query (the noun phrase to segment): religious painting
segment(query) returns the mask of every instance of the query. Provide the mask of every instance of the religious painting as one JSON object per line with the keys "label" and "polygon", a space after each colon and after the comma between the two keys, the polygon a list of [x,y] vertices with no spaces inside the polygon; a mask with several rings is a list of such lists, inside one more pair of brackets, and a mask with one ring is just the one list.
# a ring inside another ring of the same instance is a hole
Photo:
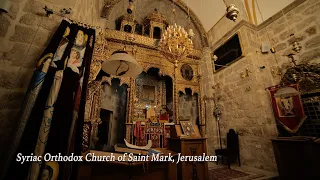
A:
{"label": "religious painting", "polygon": [[169,120],[169,114],[168,114],[166,109],[167,109],[166,105],[162,105],[162,110],[161,108],[159,118],[160,122],[168,122]]}
{"label": "religious painting", "polygon": [[196,135],[193,124],[191,121],[180,121],[181,126],[184,134],[187,136],[194,136]]}
{"label": "religious painting", "polygon": [[181,66],[181,75],[184,79],[189,81],[193,79],[193,70],[191,66],[187,64],[185,64]]}
{"label": "religious painting", "polygon": [[75,43],[71,50],[70,55],[67,66],[68,67],[72,69],[72,71],[79,74],[80,73],[78,68],[82,66],[83,59],[86,47],[86,44],[88,40],[88,35],[84,34],[84,32],[80,30],[77,33],[76,40],[75,38]]}
{"label": "religious painting", "polygon": [[273,110],[275,118],[277,121],[277,123],[281,124],[285,129],[291,133],[295,133],[303,123],[306,118],[304,111],[303,106],[301,99],[301,95],[292,93],[291,94],[290,96],[290,92],[285,95],[281,95],[282,91],[283,93],[284,88],[296,90],[298,93],[299,89],[297,84],[293,84],[285,87],[279,86],[281,85],[274,86],[267,88],[269,92],[272,103]]}
{"label": "religious painting", "polygon": [[155,86],[143,85],[143,94],[142,92],[143,97],[143,101],[153,103],[155,102],[155,97],[156,93],[155,90]]}
{"label": "religious painting", "polygon": [[68,38],[66,37],[68,37],[70,33],[70,29],[71,28],[67,27],[61,40],[55,54],[54,53],[52,64],[51,62],[51,66],[57,68],[56,62],[60,60],[61,60],[62,57],[69,42]]}

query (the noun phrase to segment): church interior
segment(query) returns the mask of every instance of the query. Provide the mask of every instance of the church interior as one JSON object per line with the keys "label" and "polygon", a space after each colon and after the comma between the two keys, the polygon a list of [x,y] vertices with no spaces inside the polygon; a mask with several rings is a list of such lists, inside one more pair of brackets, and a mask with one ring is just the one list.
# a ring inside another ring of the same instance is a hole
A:
{"label": "church interior", "polygon": [[[0,0],[0,157],[0,179],[16,180],[69,180],[73,179],[86,180],[118,179],[131,180],[222,180],[279,179],[283,180],[304,179],[320,179],[320,1],[316,0]],[[166,160],[144,161],[130,161],[128,154],[144,155],[170,157]],[[94,156],[107,157],[114,156],[117,160],[93,160]],[[181,156],[190,157],[185,162]]]}

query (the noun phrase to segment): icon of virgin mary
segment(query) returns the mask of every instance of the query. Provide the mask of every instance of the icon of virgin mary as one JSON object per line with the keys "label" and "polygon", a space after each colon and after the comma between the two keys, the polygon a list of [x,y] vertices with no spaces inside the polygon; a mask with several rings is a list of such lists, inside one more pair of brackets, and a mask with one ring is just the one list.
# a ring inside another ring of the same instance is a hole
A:
{"label": "icon of virgin mary", "polygon": [[76,37],[74,46],[72,47],[69,58],[68,62],[67,67],[71,68],[74,72],[79,74],[79,70],[78,68],[82,66],[83,58],[85,52],[87,40],[88,40],[88,35],[86,35],[83,31],[79,30]]}

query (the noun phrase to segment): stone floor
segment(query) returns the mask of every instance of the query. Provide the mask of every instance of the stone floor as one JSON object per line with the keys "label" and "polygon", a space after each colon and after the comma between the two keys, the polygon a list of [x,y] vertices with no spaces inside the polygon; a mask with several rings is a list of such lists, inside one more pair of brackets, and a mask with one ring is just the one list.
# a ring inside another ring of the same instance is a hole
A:
{"label": "stone floor", "polygon": [[[232,164],[230,168],[243,172],[250,174],[264,175],[262,177],[256,178],[244,178],[247,180],[252,180],[250,179],[259,180],[275,180],[279,179],[277,173],[269,172],[259,169],[246,166],[242,166],[240,167],[235,164],[233,166]],[[216,168],[225,167],[228,165],[220,165],[222,164],[216,165],[216,163],[214,162],[209,162],[208,165],[209,168]],[[237,180],[239,180],[240,180],[240,178],[238,179],[237,177]],[[243,179],[242,177],[241,180],[242,180]],[[234,179],[232,180],[236,180],[236,179]]]}

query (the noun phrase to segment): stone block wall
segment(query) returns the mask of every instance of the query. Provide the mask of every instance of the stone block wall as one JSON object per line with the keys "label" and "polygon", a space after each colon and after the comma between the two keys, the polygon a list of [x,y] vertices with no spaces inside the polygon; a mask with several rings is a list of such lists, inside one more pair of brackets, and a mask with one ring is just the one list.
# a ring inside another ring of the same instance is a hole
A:
{"label": "stone block wall", "polygon": [[[204,58],[203,70],[202,68],[204,82],[211,81],[209,86],[203,85],[212,90],[204,90],[204,94],[212,95],[213,92],[219,99],[217,104],[222,109],[222,114],[220,123],[221,133],[223,140],[223,146],[226,146],[226,133],[231,128],[235,129],[240,135],[240,152],[242,164],[253,167],[273,172],[277,172],[272,145],[270,139],[277,136],[277,131],[272,109],[269,95],[265,88],[279,83],[282,76],[275,72],[278,66],[283,74],[288,67],[292,66],[286,55],[292,52],[292,42],[297,41],[302,45],[302,49],[300,53],[294,56],[298,64],[307,62],[312,63],[319,63],[320,57],[319,38],[318,33],[320,26],[319,11],[320,2],[315,0],[297,0],[275,15],[258,26],[253,25],[245,21],[241,21],[236,24],[227,26],[231,22],[221,24],[221,32],[219,23],[208,32],[209,42],[211,47],[208,53],[212,52],[222,44],[236,32],[240,33],[240,39],[244,54],[244,57],[220,71],[215,73],[212,72],[212,63],[210,58]],[[207,133],[209,152],[211,148],[218,148],[217,133]],[[275,48],[276,53],[261,53],[261,43],[268,43]],[[217,130],[215,123],[208,125],[208,132]],[[211,101],[206,107],[212,113],[214,104]],[[220,88],[212,89],[210,84],[219,84]],[[246,74],[246,69],[249,69],[248,76],[242,78],[241,74]],[[206,122],[210,122],[211,118],[215,122],[214,117],[210,116]],[[296,35],[293,37],[289,36],[292,32]],[[218,36],[214,33],[219,31]]]}
{"label": "stone block wall", "polygon": [[[67,1],[39,0],[10,0],[11,7],[8,13],[0,13],[0,128],[0,147],[5,147],[11,142],[14,134],[13,130],[17,123],[17,116],[26,90],[36,65],[37,60],[47,45],[53,34],[61,22],[62,17],[55,15],[48,17],[44,16],[45,11],[43,9],[45,6],[59,12],[60,9],[72,7],[73,11],[70,17],[73,19],[80,20],[85,23],[93,24],[104,28],[104,20],[100,19],[99,11],[102,7],[103,0],[71,0]],[[3,154],[7,149],[1,148],[0,154]]]}
{"label": "stone block wall", "polygon": [[[320,12],[319,8],[320,6],[320,2],[316,0],[306,0],[306,1],[294,8],[285,13],[283,17],[282,13],[279,18],[265,27],[259,30],[259,35],[262,42],[269,42],[275,48],[276,52],[275,54],[260,54],[260,59],[269,65],[269,67],[276,68],[276,66],[280,67],[283,74],[288,67],[292,66],[286,55],[293,52],[292,49],[293,42],[295,41],[299,42],[302,47],[302,49],[300,53],[294,56],[296,60],[297,64],[304,63],[320,63],[320,37],[319,33],[320,23],[320,17],[319,19]],[[279,76],[273,76],[273,80],[277,83],[280,81]],[[295,36],[290,36],[293,32]]]}

